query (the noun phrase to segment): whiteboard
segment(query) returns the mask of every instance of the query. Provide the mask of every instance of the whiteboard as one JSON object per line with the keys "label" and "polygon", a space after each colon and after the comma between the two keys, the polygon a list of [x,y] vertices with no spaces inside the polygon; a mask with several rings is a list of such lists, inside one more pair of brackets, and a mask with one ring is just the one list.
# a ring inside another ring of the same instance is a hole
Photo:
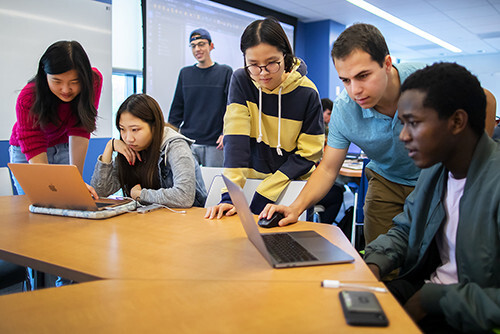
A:
{"label": "whiteboard", "polygon": [[[235,70],[243,66],[243,56],[240,50],[240,41],[243,31],[251,22],[265,17],[234,8],[208,0],[145,0],[146,7],[145,24],[146,28],[145,51],[145,82],[146,92],[157,100],[167,120],[176,87],[179,73],[182,67],[197,63],[188,45],[190,33],[194,30],[201,27],[208,30],[212,38],[215,48],[211,53],[211,57],[214,62],[228,65]],[[290,41],[294,42],[294,26],[285,23],[281,23]]]}
{"label": "whiteboard", "polygon": [[15,105],[18,94],[25,85],[36,73],[40,57],[53,42],[60,40],[75,40],[81,43],[88,55],[92,66],[98,68],[104,79],[102,92],[98,112],[97,131],[92,135],[99,137],[110,137],[113,123],[111,117],[111,77],[112,73],[111,56],[111,7],[109,3],[91,0],[0,0],[0,116],[2,120],[0,124],[0,140],[9,140],[12,128],[16,120]]}

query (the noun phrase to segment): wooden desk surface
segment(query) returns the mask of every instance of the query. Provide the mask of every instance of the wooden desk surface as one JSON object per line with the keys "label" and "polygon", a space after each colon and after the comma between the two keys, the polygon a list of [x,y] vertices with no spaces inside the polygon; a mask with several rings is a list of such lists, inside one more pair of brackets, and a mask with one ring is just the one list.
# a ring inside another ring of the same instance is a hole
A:
{"label": "wooden desk surface", "polygon": [[[0,333],[151,333],[160,332],[183,333],[403,333],[420,333],[418,329],[392,296],[387,293],[375,293],[389,320],[389,328],[353,327],[346,324],[338,297],[339,290],[320,288],[319,283],[305,282],[190,281],[117,281],[107,280],[4,296],[0,297]],[[371,284],[382,286],[380,282]]]}
{"label": "wooden desk surface", "polygon": [[347,167],[341,167],[339,174],[344,176],[351,177],[356,177],[360,178],[362,175],[362,170],[346,168]]}
{"label": "wooden desk surface", "polygon": [[[226,217],[221,220],[207,220],[203,218],[206,209],[198,208],[188,209],[188,214],[172,213],[164,209],[145,214],[130,213],[104,220],[89,220],[28,213],[28,199],[24,196],[0,197],[0,258],[18,264],[81,282],[99,279],[172,279],[272,281],[309,281],[318,283],[324,279],[335,279],[343,281],[375,282],[376,280],[339,228],[330,225],[302,222],[278,230],[285,231],[310,229],[316,231],[354,257],[355,263],[299,268],[273,269],[247,238],[237,216]],[[262,229],[263,233],[271,231]]]}

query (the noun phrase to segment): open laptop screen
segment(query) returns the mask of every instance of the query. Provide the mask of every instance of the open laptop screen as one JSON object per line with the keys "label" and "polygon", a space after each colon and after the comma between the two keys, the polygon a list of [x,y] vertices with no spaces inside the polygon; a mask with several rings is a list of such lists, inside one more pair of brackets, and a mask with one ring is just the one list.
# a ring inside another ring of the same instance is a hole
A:
{"label": "open laptop screen", "polygon": [[346,157],[346,158],[351,159],[358,159],[362,151],[358,146],[353,143],[351,143],[348,149],[348,151]]}

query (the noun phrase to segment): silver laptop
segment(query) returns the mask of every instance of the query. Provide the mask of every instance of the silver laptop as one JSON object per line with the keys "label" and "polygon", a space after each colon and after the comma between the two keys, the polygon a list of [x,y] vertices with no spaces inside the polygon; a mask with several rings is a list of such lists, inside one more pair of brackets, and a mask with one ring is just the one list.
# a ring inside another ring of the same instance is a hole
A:
{"label": "silver laptop", "polygon": [[[118,200],[103,198],[96,200],[91,196],[76,166],[72,165],[42,164],[26,164],[8,163],[9,167],[31,202],[30,211],[40,213],[71,216],[76,216],[84,218],[104,218],[130,210],[130,203],[135,204],[131,199]],[[89,212],[103,212],[95,215],[89,214]],[[34,210],[37,208],[52,209],[50,210]],[[75,211],[84,211],[88,213],[82,214]]]}
{"label": "silver laptop", "polygon": [[261,234],[241,188],[226,177],[222,175],[224,181],[228,189],[231,198],[248,238],[270,264],[273,268],[281,268],[318,265],[345,263],[353,262],[354,258],[314,231],[301,231],[270,233]]}

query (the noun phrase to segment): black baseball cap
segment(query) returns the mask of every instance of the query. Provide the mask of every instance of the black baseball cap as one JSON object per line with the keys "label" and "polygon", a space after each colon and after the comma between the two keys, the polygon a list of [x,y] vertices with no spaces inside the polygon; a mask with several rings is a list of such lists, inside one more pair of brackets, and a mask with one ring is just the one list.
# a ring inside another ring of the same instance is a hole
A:
{"label": "black baseball cap", "polygon": [[212,40],[209,32],[206,30],[202,28],[199,28],[195,30],[190,34],[189,42],[200,39],[207,39],[210,44]]}

